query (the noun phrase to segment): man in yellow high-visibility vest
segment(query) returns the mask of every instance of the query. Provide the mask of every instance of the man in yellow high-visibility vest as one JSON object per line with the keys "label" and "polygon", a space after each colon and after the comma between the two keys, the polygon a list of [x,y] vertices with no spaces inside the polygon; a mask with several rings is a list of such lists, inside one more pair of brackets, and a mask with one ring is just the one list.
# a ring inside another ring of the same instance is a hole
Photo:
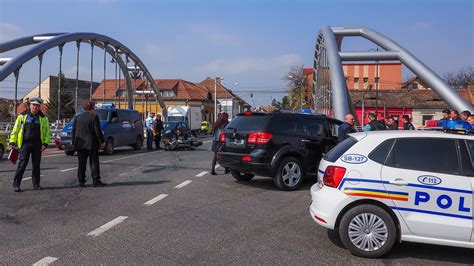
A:
{"label": "man in yellow high-visibility vest", "polygon": [[18,165],[13,182],[14,190],[16,192],[21,192],[20,185],[27,165],[31,155],[33,167],[32,176],[33,188],[36,190],[41,190],[40,181],[40,165],[42,152],[47,148],[50,141],[50,130],[48,118],[40,111],[43,100],[38,97],[34,97],[29,100],[29,109],[20,114],[17,118],[11,134],[9,142],[10,148],[17,146],[20,150],[20,156]]}

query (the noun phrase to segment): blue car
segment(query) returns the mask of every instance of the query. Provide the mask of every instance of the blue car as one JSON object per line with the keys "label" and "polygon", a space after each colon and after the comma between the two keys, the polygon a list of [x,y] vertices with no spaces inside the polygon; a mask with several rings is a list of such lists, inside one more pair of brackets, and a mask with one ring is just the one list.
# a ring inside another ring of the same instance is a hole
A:
{"label": "blue car", "polygon": [[[142,149],[144,137],[143,134],[143,125],[140,114],[135,110],[123,109],[119,109],[112,107],[108,108],[98,108],[95,110],[100,119],[100,126],[103,132],[106,143],[104,150],[104,154],[112,154],[115,147],[124,146],[130,146],[137,150]],[[71,143],[72,127],[74,123],[70,122],[63,129],[61,133],[61,140],[60,144],[66,155],[74,155],[75,151]],[[76,115],[81,113],[83,111],[79,111]]]}

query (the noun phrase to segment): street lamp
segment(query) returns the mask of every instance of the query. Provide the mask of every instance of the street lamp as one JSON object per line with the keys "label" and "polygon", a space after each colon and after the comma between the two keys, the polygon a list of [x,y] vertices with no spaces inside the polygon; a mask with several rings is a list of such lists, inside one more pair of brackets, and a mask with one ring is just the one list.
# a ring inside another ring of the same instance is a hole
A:
{"label": "street lamp", "polygon": [[217,113],[218,115],[217,110],[217,80],[221,80],[221,81],[225,78],[221,77],[215,77],[214,96],[214,110],[215,108],[214,117],[214,121],[217,121]]}

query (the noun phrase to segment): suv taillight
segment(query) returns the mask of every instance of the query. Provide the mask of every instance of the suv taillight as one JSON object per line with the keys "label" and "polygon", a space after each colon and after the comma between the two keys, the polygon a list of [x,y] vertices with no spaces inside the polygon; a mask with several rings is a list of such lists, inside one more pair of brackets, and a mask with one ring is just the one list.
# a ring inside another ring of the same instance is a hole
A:
{"label": "suv taillight", "polygon": [[221,132],[219,136],[219,142],[224,143],[225,143],[225,133],[223,132]]}
{"label": "suv taillight", "polygon": [[251,133],[248,135],[247,144],[257,144],[255,145],[262,144],[266,144],[271,140],[272,136],[270,133],[262,132],[254,132],[256,133]]}
{"label": "suv taillight", "polygon": [[345,174],[346,170],[345,168],[336,166],[328,166],[325,171],[323,178],[323,181],[324,185],[335,188],[337,188]]}

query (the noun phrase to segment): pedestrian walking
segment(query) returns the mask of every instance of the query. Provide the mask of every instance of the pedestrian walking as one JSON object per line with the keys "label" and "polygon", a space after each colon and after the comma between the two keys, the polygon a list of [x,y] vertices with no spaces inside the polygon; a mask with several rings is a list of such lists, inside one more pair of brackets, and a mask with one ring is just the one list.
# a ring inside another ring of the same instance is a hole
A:
{"label": "pedestrian walking", "polygon": [[86,180],[86,169],[87,159],[89,158],[92,179],[93,179],[93,186],[104,186],[108,184],[101,182],[100,170],[99,155],[98,153],[100,148],[105,148],[105,144],[103,134],[100,127],[99,118],[94,110],[94,102],[87,100],[84,104],[84,112],[74,117],[72,132],[72,145],[77,152],[78,160],[78,171],[77,171],[79,186],[84,188]]}
{"label": "pedestrian walking", "polygon": [[21,192],[20,186],[27,164],[28,166],[30,155],[32,159],[32,178],[33,188],[36,190],[41,190],[40,181],[40,165],[42,152],[47,148],[51,138],[50,133],[49,120],[40,110],[43,103],[42,99],[38,97],[33,97],[29,99],[29,109],[20,114],[17,118],[9,139],[10,150],[16,146],[20,149],[20,158],[14,178],[13,185],[15,192]]}
{"label": "pedestrian walking", "polygon": [[378,120],[376,114],[372,112],[369,112],[367,115],[368,123],[364,128],[363,130],[366,131],[375,131],[386,130],[386,128],[385,124]]}
{"label": "pedestrian walking", "polygon": [[354,117],[352,114],[348,113],[345,117],[345,122],[341,124],[338,128],[338,141],[339,143],[349,137],[348,134],[357,132],[357,131],[354,127]]}
{"label": "pedestrian walking", "polygon": [[155,121],[154,119],[155,113],[150,111],[149,116],[146,120],[145,124],[147,135],[147,150],[149,151],[153,150],[153,145],[154,135],[153,133],[155,129]]}
{"label": "pedestrian walking", "polygon": [[[212,160],[211,175],[218,175],[215,171],[215,166],[217,162],[217,153],[220,149],[222,144],[219,142],[219,138],[220,134],[228,124],[228,113],[224,112],[220,114],[219,115],[216,121],[213,125],[213,141],[211,149],[214,153],[213,159]],[[225,172],[226,174],[230,172],[229,168],[225,168]]]}
{"label": "pedestrian walking", "polygon": [[409,115],[404,115],[402,116],[403,128],[405,130],[415,130],[415,128],[411,122],[410,121]]}
{"label": "pedestrian walking", "polygon": [[160,145],[163,128],[163,123],[161,119],[161,115],[159,114],[156,115],[155,126],[155,134],[154,139],[155,137],[155,142],[156,150],[157,150],[161,149]]}

